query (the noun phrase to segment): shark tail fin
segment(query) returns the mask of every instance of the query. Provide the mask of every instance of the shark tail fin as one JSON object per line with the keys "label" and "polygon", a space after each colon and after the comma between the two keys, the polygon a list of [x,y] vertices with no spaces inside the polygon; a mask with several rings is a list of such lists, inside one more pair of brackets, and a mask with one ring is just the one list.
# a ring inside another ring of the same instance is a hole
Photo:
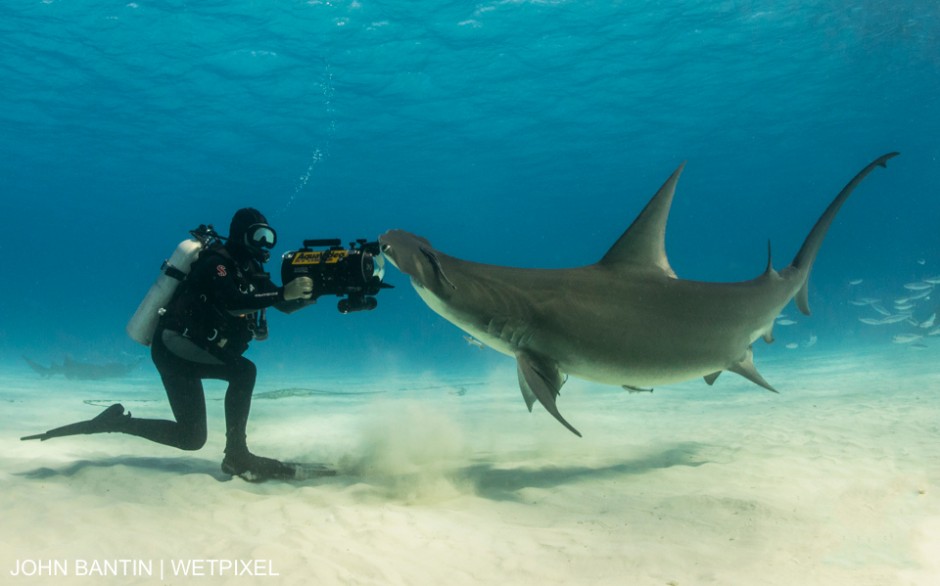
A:
{"label": "shark tail fin", "polygon": [[61,368],[53,363],[50,367],[45,367],[34,361],[24,355],[23,358],[27,363],[31,369],[44,378],[50,377],[60,372]]}
{"label": "shark tail fin", "polygon": [[872,171],[877,167],[885,167],[888,160],[898,155],[898,152],[891,152],[877,158],[856,174],[834,199],[815,224],[791,264],[791,268],[799,271],[803,279],[802,284],[795,297],[795,301],[799,310],[806,315],[810,314],[808,299],[808,280],[811,269],[824,238],[837,213],[859,183]]}

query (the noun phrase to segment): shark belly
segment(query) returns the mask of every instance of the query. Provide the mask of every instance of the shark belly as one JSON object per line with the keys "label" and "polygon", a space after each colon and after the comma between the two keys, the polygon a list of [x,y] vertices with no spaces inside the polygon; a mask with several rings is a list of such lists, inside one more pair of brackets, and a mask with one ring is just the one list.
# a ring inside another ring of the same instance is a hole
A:
{"label": "shark belly", "polygon": [[[763,334],[779,308],[753,312],[753,304],[738,304],[751,318],[742,320],[739,312],[720,311],[707,302],[709,295],[644,290],[641,284],[631,286],[632,299],[645,298],[656,302],[626,306],[611,301],[627,293],[614,288],[601,291],[579,290],[540,296],[537,288],[528,290],[539,301],[527,308],[494,306],[467,311],[446,302],[419,285],[415,289],[431,309],[461,329],[495,350],[512,357],[523,350],[551,359],[562,372],[595,382],[614,385],[649,386],[668,384],[705,376],[724,369],[743,357],[751,343]],[[681,313],[661,311],[663,303],[672,308],[685,307]]]}
{"label": "shark belly", "polygon": [[[494,349],[511,357],[523,350],[552,360],[562,372],[599,383],[643,387],[669,384],[702,377],[724,370],[747,357],[751,344],[761,336],[768,340],[774,319],[796,291],[791,281],[777,278],[723,285],[686,281],[637,279],[629,283],[608,282],[596,287],[561,288],[556,280],[536,278],[526,283],[527,304],[520,304],[516,295],[490,295],[486,307],[463,308],[449,303],[420,287],[416,288],[423,299],[436,313]],[[632,303],[621,303],[620,299],[630,299]]]}
{"label": "shark belly", "polygon": [[603,332],[585,332],[584,336],[561,337],[547,336],[542,350],[544,354],[557,356],[559,368],[564,372],[591,381],[606,384],[645,387],[674,383],[705,376],[723,369],[745,352],[747,348],[746,336],[735,334],[726,337],[710,336],[696,344],[684,337],[684,329],[672,329],[673,339],[643,334],[656,328],[635,327],[649,320],[639,320],[623,331],[633,330],[637,333],[624,333],[618,338],[606,337]]}
{"label": "shark belly", "polygon": [[[770,340],[773,321],[795,292],[793,284],[779,280],[772,282],[749,282],[733,285],[720,285],[684,281],[660,282],[635,282],[620,288],[615,287],[595,293],[579,291],[576,298],[582,302],[576,306],[573,298],[561,304],[568,308],[567,312],[552,311],[552,319],[543,320],[543,326],[549,330],[544,337],[536,333],[533,339],[546,345],[544,353],[558,357],[559,368],[570,374],[599,383],[644,387],[668,384],[707,376],[726,369],[747,358],[752,343],[761,337]],[[625,306],[616,302],[617,298],[629,298],[633,302]]]}

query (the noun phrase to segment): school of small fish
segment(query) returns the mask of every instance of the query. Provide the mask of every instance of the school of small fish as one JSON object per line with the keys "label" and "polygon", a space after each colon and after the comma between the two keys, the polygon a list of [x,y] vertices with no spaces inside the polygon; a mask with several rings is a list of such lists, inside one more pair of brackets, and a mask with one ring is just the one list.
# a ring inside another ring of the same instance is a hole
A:
{"label": "school of small fish", "polygon": [[[940,274],[903,284],[900,288],[902,292],[895,298],[888,300],[862,296],[849,300],[850,305],[867,308],[870,313],[857,317],[860,322],[868,326],[891,326],[890,339],[892,343],[903,345],[913,349],[927,349],[926,341],[931,337],[940,335],[940,324],[937,320],[937,312],[940,308],[940,303],[931,299],[936,286],[940,284]],[[790,350],[801,348],[810,348],[816,344],[818,338],[812,334],[807,341],[799,342],[788,342],[784,347]],[[799,324],[785,314],[780,314],[775,321],[775,325],[787,327]],[[854,289],[866,282],[863,278],[848,280],[848,285]],[[918,259],[917,264],[922,266],[926,265],[926,260]]]}
{"label": "school of small fish", "polygon": [[[818,339],[815,334],[810,334],[810,337],[801,343],[793,342],[786,343],[784,347],[789,350],[794,350],[800,348],[808,348],[812,347],[816,344]],[[775,320],[775,326],[781,326],[786,327],[796,325],[799,323],[792,319],[785,313],[780,313]]]}
{"label": "school of small fish", "polygon": [[[937,324],[937,310],[940,305],[931,299],[936,286],[940,284],[940,274],[903,284],[904,294],[888,301],[867,297],[860,297],[850,301],[852,305],[869,308],[875,315],[871,314],[857,318],[862,324],[878,327],[899,324],[895,327],[904,327],[907,331],[892,334],[891,341],[896,344],[910,345],[913,349],[922,349],[927,347],[924,341],[929,337],[940,335],[940,328]],[[856,279],[849,282],[852,287],[862,283],[862,279]],[[918,264],[922,265],[927,264],[918,259]]]}

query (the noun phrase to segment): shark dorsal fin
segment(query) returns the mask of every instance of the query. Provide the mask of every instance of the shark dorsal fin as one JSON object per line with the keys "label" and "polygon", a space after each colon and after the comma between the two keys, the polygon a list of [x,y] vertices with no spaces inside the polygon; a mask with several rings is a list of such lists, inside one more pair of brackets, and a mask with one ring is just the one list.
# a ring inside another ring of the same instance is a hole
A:
{"label": "shark dorsal fin", "polygon": [[685,164],[683,162],[666,181],[631,225],[598,263],[611,268],[626,266],[635,269],[653,269],[662,272],[673,279],[677,276],[669,264],[665,250],[665,233],[667,221],[677,182]]}

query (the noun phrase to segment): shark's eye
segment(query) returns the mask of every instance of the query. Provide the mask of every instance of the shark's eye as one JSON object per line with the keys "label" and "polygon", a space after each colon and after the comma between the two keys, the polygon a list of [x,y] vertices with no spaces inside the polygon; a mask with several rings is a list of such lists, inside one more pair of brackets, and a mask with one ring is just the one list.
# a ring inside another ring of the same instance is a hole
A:
{"label": "shark's eye", "polygon": [[388,252],[391,248],[391,245],[386,243],[381,245],[381,251],[384,253]]}

